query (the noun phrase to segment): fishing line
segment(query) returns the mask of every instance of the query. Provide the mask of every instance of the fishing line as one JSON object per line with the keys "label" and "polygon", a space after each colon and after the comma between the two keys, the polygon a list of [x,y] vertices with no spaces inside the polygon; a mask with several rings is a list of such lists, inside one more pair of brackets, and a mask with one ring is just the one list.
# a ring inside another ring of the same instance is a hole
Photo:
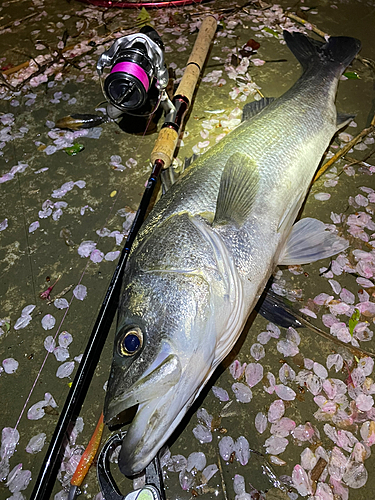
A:
{"label": "fishing line", "polygon": [[[17,429],[18,426],[29,402],[44,367],[51,352],[47,350],[47,352],[34,381],[16,423],[14,429]],[[123,182],[115,197],[108,214],[100,230],[102,231],[112,216],[116,204],[124,189]],[[148,129],[153,116],[160,104],[162,96],[160,96],[158,103],[154,110],[150,115],[141,139],[140,143],[133,154],[137,155]],[[57,337],[60,333],[64,322],[75,296],[73,295],[70,300],[67,307],[64,312],[63,316],[56,332],[53,338],[54,343]],[[26,234],[27,245],[28,243],[28,236],[26,231],[25,208],[23,202],[21,187],[18,176],[19,189],[24,216],[24,227]],[[28,245],[28,255],[30,263],[34,293],[36,302],[39,298],[36,293],[33,275],[31,258]],[[78,286],[82,281],[90,264],[90,260],[89,257],[76,286]],[[98,244],[101,238],[99,235],[96,241],[96,245]],[[126,238],[127,234],[123,236]]]}
{"label": "fishing line", "polygon": [[[33,290],[35,301],[37,301],[37,295],[35,287],[32,261],[30,251],[29,237],[28,232],[26,228],[26,217],[25,215],[26,211],[24,201],[21,184],[20,179],[20,177],[17,172],[17,181],[19,189],[20,199],[23,213],[23,217],[25,236],[27,247],[27,254],[29,262],[31,274],[31,278]],[[15,158],[17,158],[15,146],[13,142],[13,153]]]}

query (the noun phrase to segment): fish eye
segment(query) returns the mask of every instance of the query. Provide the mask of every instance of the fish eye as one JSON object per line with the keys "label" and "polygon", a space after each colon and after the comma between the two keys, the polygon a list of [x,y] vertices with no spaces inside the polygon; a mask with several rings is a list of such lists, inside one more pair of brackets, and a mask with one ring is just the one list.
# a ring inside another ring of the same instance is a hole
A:
{"label": "fish eye", "polygon": [[133,327],[125,332],[125,334],[121,336],[118,343],[119,353],[123,356],[131,356],[137,353],[141,348],[143,344],[143,335],[141,330],[137,327]]}

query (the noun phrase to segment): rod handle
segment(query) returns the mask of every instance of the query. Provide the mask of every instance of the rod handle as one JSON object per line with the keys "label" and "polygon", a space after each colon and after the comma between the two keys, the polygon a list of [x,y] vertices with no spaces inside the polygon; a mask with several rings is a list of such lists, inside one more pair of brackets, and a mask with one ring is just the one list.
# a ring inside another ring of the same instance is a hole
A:
{"label": "rod handle", "polygon": [[178,135],[177,131],[171,128],[162,128],[160,131],[157,139],[151,154],[151,162],[154,164],[156,160],[162,160],[164,163],[164,167],[165,169],[169,167],[171,163],[174,153],[178,139]]}
{"label": "rod handle", "polygon": [[203,20],[196,40],[190,56],[184,73],[175,95],[184,95],[191,102],[194,91],[202,68],[209,50],[211,42],[215,34],[217,26],[217,21],[213,16],[209,15]]}

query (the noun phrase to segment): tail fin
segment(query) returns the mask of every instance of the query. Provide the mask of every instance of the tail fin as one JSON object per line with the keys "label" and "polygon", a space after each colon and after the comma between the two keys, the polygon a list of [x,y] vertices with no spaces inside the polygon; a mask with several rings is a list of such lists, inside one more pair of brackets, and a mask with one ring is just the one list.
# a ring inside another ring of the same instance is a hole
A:
{"label": "tail fin", "polygon": [[305,71],[314,66],[319,65],[326,65],[330,66],[332,70],[340,76],[354,58],[361,48],[361,42],[355,38],[347,37],[330,37],[327,43],[317,41],[301,33],[284,31],[283,35],[288,47],[296,57]]}

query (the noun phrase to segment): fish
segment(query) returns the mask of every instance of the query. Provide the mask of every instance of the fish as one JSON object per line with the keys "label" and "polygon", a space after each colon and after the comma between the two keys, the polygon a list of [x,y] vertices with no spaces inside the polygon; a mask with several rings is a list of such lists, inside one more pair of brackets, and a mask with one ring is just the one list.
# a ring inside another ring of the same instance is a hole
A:
{"label": "fish", "polygon": [[331,37],[325,42],[318,42],[301,33],[284,31],[285,42],[302,66],[303,74],[289,90],[277,99],[267,98],[244,105],[244,121],[218,143],[194,161],[154,206],[135,239],[123,277],[123,287],[119,308],[112,363],[104,406],[104,421],[110,425],[120,422],[120,414],[131,409],[136,412],[123,441],[119,457],[119,469],[127,476],[138,474],[149,464],[174,431],[218,366],[230,352],[240,335],[268,280],[278,264],[305,264],[333,255],[348,248],[347,240],[327,230],[324,223],[310,217],[295,221],[308,192],[315,172],[334,134],[349,123],[354,116],[337,114],[335,98],[340,76],[360,50],[361,41],[348,37]]}

